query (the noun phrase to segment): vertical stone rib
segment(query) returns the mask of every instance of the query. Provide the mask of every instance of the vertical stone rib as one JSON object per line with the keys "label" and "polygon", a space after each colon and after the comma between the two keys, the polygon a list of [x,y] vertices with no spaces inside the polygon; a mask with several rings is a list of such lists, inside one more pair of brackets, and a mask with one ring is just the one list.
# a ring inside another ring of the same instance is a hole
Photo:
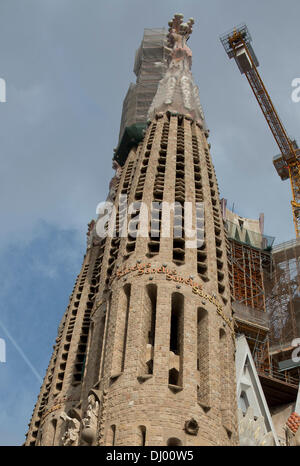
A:
{"label": "vertical stone rib", "polygon": [[169,130],[166,165],[166,173],[163,198],[162,218],[167,225],[166,219],[169,219],[169,227],[164,231],[162,226],[162,236],[160,242],[160,255],[159,257],[162,263],[171,263],[173,252],[170,248],[170,242],[173,241],[173,232],[174,214],[170,207],[174,204],[175,198],[174,188],[175,184],[176,158],[176,150],[177,140],[176,136],[177,130],[177,117],[167,114],[164,117],[164,121],[169,123]]}

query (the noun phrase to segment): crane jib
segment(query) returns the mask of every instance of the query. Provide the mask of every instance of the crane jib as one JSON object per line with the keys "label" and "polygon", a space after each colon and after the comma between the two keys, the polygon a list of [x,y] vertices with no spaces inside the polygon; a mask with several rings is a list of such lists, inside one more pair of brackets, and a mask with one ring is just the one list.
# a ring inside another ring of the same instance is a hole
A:
{"label": "crane jib", "polygon": [[219,37],[229,58],[234,58],[241,73],[246,75],[248,81],[263,113],[275,140],[280,150],[281,155],[274,157],[273,163],[278,173],[282,180],[289,178],[290,180],[293,197],[291,203],[292,207],[294,224],[297,238],[300,237],[300,150],[297,145],[296,141],[290,139],[279,117],[271,99],[259,74],[257,68],[259,65],[257,58],[250,43],[252,40],[247,26],[244,24],[235,28],[231,32]]}

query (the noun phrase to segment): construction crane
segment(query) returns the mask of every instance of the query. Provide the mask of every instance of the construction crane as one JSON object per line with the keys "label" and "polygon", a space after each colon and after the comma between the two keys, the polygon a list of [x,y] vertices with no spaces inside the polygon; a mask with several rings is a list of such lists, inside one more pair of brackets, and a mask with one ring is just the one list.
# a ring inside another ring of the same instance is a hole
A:
{"label": "construction crane", "polygon": [[273,157],[273,163],[277,172],[282,180],[290,179],[293,199],[291,202],[292,207],[294,224],[297,238],[300,236],[300,150],[295,140],[290,139],[276,111],[271,99],[259,74],[257,69],[259,63],[251,45],[252,38],[246,25],[243,24],[233,29],[232,31],[221,36],[220,39],[229,58],[234,58],[241,73],[245,75],[259,104],[280,150],[280,155]]}

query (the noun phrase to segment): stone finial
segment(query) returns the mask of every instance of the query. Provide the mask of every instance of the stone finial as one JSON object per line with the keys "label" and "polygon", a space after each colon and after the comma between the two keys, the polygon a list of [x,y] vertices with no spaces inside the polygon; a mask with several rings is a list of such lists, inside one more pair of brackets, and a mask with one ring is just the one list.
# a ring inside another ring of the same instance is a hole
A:
{"label": "stone finial", "polygon": [[186,43],[190,36],[194,22],[193,18],[189,18],[188,22],[184,23],[182,14],[175,14],[173,18],[169,23],[169,31],[167,36],[169,53],[168,58],[168,69],[159,84],[158,88],[148,112],[148,120],[152,121],[155,116],[160,113],[170,112],[172,116],[181,115],[188,116],[189,119],[201,122],[201,127],[206,128],[204,117],[200,101],[198,89],[194,82],[191,71],[192,61],[192,52]]}
{"label": "stone finial", "polygon": [[192,32],[192,28],[194,23],[194,19],[190,18],[187,23],[183,23],[183,14],[175,14],[172,20],[168,23],[169,27],[169,33],[167,36],[168,42],[168,46],[172,48],[175,46],[178,41],[184,41],[184,44],[188,40]]}

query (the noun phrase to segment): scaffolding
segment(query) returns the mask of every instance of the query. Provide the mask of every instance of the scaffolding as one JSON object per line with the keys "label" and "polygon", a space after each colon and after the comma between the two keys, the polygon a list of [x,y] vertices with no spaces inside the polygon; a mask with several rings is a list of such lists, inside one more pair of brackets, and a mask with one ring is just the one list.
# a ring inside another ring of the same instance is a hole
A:
{"label": "scaffolding", "polygon": [[[256,308],[267,313],[269,320],[269,329],[266,335],[267,340],[266,351],[261,351],[262,341],[258,344],[261,332],[249,319],[235,318],[236,322],[242,321],[242,327],[250,345],[252,339],[252,349],[265,394],[270,405],[292,401],[299,384],[300,364],[293,360],[294,340],[300,336],[300,277],[299,268],[300,244],[297,238],[300,238],[300,151],[295,140],[290,139],[279,117],[257,69],[259,64],[251,45],[252,40],[247,26],[244,24],[219,37],[229,58],[234,58],[241,73],[245,75],[249,83],[280,150],[281,154],[273,160],[275,168],[282,180],[290,178],[293,198],[291,203],[297,240],[277,246],[271,253],[272,245],[267,249],[271,252],[267,267],[262,267],[261,272],[258,271],[262,258],[261,252],[255,252],[254,248],[259,250],[266,249],[263,242],[253,241],[246,231],[242,231],[244,236],[238,238],[232,234],[228,226],[229,246],[229,268],[231,275],[233,299],[249,307],[249,314],[254,314]],[[242,218],[236,218],[237,223],[243,223]]]}
{"label": "scaffolding", "polygon": [[265,311],[264,284],[264,269],[270,267],[271,263],[270,253],[267,251],[256,249],[247,244],[243,244],[231,238],[229,252],[229,262],[232,287],[232,292],[234,300],[245,305],[255,310]]}
{"label": "scaffolding", "polygon": [[270,319],[270,325],[271,333],[270,337],[271,345],[276,350],[282,350],[291,347],[293,339],[300,337],[300,239],[296,239],[291,241],[281,244],[273,248],[272,255],[272,266],[271,273],[265,275],[266,306]]}
{"label": "scaffolding", "polygon": [[237,334],[245,334],[268,402],[272,406],[287,403],[293,400],[298,389],[300,377],[300,364],[295,364],[292,359],[292,353],[295,348],[293,340],[300,337],[300,239],[281,244],[272,248],[274,238],[264,236],[256,232],[246,232],[244,227],[240,232],[236,225],[226,220],[228,244],[228,262],[232,296],[234,317]]}
{"label": "scaffolding", "polygon": [[229,275],[230,277],[234,316],[237,334],[242,333],[246,336],[255,363],[267,368],[269,361],[269,334],[270,328],[269,317],[266,311],[264,285],[265,268],[271,267],[271,255],[269,251],[260,250],[249,245],[241,243],[229,236],[228,239],[228,253]]}
{"label": "scaffolding", "polygon": [[118,146],[116,150],[115,159],[123,166],[130,149],[134,144],[139,143],[143,136],[143,131],[146,127],[148,110],[153,100],[157,90],[159,82],[165,74],[167,67],[168,55],[168,51],[166,47],[167,37],[167,32],[165,28],[154,28],[150,29],[145,29],[143,39],[139,48],[136,52],[134,66],[133,70],[137,78],[135,83],[131,83],[123,103]]}
{"label": "scaffolding", "polygon": [[[171,60],[172,62],[170,43],[168,46],[168,40],[169,32],[164,28],[149,28],[144,30],[144,35],[140,46],[136,52],[134,66],[133,70],[136,76],[136,82],[130,85],[124,100],[123,105],[120,128],[118,144],[115,150],[114,158],[120,166],[123,166],[132,147],[137,146],[143,139],[147,125],[152,118],[153,109],[151,106],[159,89],[159,83],[165,76]],[[199,99],[197,86],[194,86],[195,104],[193,107],[200,120],[203,120],[203,126],[205,134],[208,134],[204,118]],[[163,90],[159,95],[160,96],[164,94]],[[182,90],[183,94],[186,92]]]}

